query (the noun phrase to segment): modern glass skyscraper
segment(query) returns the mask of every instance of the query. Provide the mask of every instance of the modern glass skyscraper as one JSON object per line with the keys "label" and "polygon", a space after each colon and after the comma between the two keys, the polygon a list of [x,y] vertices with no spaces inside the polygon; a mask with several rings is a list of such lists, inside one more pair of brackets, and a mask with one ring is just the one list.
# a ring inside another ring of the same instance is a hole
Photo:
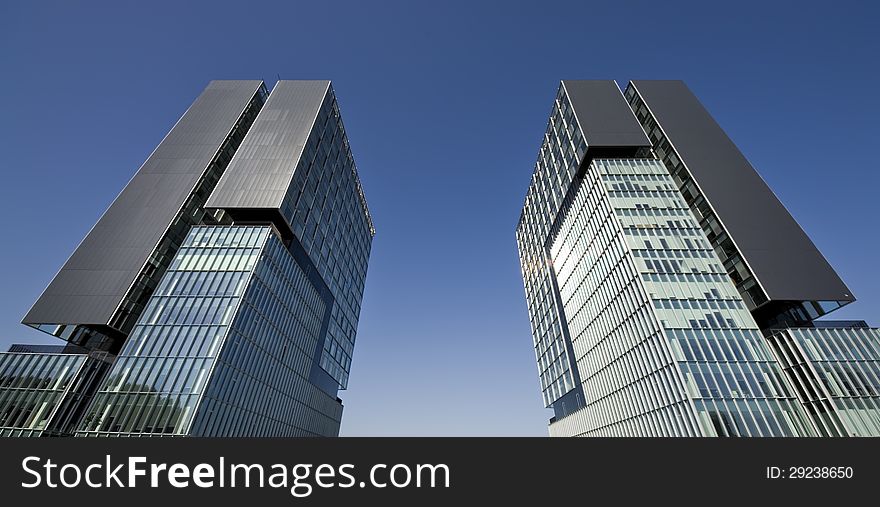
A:
{"label": "modern glass skyscraper", "polygon": [[[848,327],[846,332],[821,329],[813,319],[853,299],[848,290],[744,158],[695,100],[660,98],[663,111],[682,133],[678,136],[702,172],[696,177],[683,173],[682,160],[634,92],[632,83],[624,96],[613,81],[564,81],[559,88],[516,234],[545,405],[555,410],[549,433],[561,436],[792,436],[878,434],[877,332],[866,327]],[[817,364],[835,363],[838,371],[863,373],[849,389],[816,391],[834,378],[805,365],[804,356]],[[762,225],[752,216],[739,218],[742,194],[720,197],[726,184],[729,192],[755,190],[761,213],[773,215]],[[805,356],[795,337],[805,333],[824,343],[845,343],[851,357],[812,347],[813,356]],[[762,232],[748,231],[738,250],[733,227],[718,232],[719,215],[741,228],[764,227]],[[760,238],[775,234],[765,227],[787,227],[783,241],[769,239],[767,249],[754,253]],[[715,207],[693,190],[701,180],[711,180]],[[706,125],[695,126],[675,115],[678,102],[687,102],[680,115],[694,115]],[[784,262],[785,256],[798,257],[783,273],[771,273],[774,265]],[[670,82],[637,82],[642,88],[661,88]],[[741,267],[754,256],[756,265],[745,278]],[[787,284],[786,277],[808,277]]]}
{"label": "modern glass skyscraper", "polygon": [[[59,399],[77,395],[77,415],[53,433],[83,436],[190,435],[221,436],[337,436],[343,408],[337,391],[346,388],[374,230],[330,81],[279,81],[270,94],[260,81],[213,82],[190,108],[89,235],[126,240],[109,246],[125,259],[106,253],[91,259],[87,237],[25,319],[27,323],[75,343],[81,353],[63,357],[79,369],[93,351],[102,351],[105,369],[88,387],[71,388],[69,368],[43,374]],[[0,366],[14,364],[0,372],[0,426],[11,420],[20,435],[46,412],[27,419],[20,415],[22,403],[1,400],[33,399],[21,377],[46,368],[38,355],[19,361],[9,353],[0,356]],[[142,282],[137,289],[119,290],[126,276]],[[86,281],[83,290],[69,284],[72,277]],[[117,320],[118,308],[125,308],[125,317]],[[147,259],[144,268],[136,267],[142,256]]]}

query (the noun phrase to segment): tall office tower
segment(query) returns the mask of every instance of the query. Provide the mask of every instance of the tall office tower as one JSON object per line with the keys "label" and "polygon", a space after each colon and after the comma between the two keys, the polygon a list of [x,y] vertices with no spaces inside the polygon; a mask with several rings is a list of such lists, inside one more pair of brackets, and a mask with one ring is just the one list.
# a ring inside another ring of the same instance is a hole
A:
{"label": "tall office tower", "polygon": [[[871,432],[826,431],[816,423],[818,406],[832,407],[825,398],[807,397],[803,383],[792,382],[805,369],[800,362],[781,363],[777,346],[771,347],[753,301],[745,301],[746,292],[719,256],[717,238],[706,233],[705,223],[669,168],[668,152],[654,142],[656,133],[643,127],[614,81],[563,81],[555,100],[517,232],[525,288],[545,404],[555,410],[549,433],[560,436],[806,436],[825,434],[866,434]],[[792,256],[807,243],[814,257],[798,262],[809,268],[828,267],[821,283],[843,287],[831,300],[820,289],[812,292],[817,298],[795,297],[805,284],[774,292],[804,304],[780,303],[778,314],[792,315],[810,308],[832,308],[823,301],[844,301],[851,296],[799,228],[800,243],[792,232],[785,252]],[[846,410],[847,399],[835,405],[836,415]],[[788,216],[767,223],[796,223]],[[785,211],[767,204],[765,213]],[[704,169],[735,170],[715,164]]]}
{"label": "tall office tower", "polygon": [[[55,434],[75,433],[79,436],[192,435],[231,436],[329,436],[338,434],[342,411],[338,390],[346,388],[370,249],[374,230],[330,81],[279,81],[269,95],[261,81],[213,82],[203,96],[213,88],[236,89],[253,85],[259,110],[246,123],[248,132],[236,140],[219,170],[214,172],[207,192],[188,198],[188,218],[162,253],[161,272],[152,279],[148,296],[129,312],[132,324],[99,334],[114,338],[114,347],[105,347],[108,340],[78,339],[76,344],[119,352],[98,385],[84,394],[92,401],[78,406],[84,415]],[[204,142],[200,136],[217,127],[207,120],[218,113],[208,104],[196,115],[177,146],[167,151],[168,167],[153,178],[161,184],[202,160],[191,158],[191,145]],[[125,230],[125,217],[152,223],[150,216],[161,197],[141,189],[134,202],[142,205],[134,211],[123,208],[113,226]],[[54,319],[56,333],[67,339],[71,319]],[[162,144],[166,143],[198,104],[198,100]],[[41,311],[50,316],[55,306],[47,301]],[[107,266],[94,260],[95,272]],[[141,237],[126,230],[131,239]]]}

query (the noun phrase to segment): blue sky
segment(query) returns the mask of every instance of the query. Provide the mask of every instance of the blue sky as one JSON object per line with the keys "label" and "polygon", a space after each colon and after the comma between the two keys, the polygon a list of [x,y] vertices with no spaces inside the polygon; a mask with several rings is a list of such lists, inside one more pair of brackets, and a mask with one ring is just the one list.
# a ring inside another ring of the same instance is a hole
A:
{"label": "blue sky", "polygon": [[56,2],[27,1],[0,5],[0,96],[4,97],[0,137],[0,216],[4,217],[5,240],[0,255],[0,350],[15,342],[52,342],[18,322],[95,221],[209,80],[224,79],[333,79],[376,229],[349,389],[341,394],[346,406],[342,435],[545,435],[549,411],[542,408],[513,233],[559,79],[684,79],[734,140],[860,299],[834,316],[880,322],[877,141],[880,135],[878,43],[872,29],[880,11],[873,3],[767,2],[386,2]]}

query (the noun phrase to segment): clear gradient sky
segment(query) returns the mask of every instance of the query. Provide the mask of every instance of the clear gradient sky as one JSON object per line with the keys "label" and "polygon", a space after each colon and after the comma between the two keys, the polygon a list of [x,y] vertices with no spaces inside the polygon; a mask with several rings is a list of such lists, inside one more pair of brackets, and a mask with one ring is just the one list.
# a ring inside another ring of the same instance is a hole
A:
{"label": "clear gradient sky", "polygon": [[514,231],[558,81],[571,79],[684,79],[741,149],[860,299],[832,315],[880,324],[880,240],[878,216],[880,109],[876,2],[539,2],[322,2],[151,2],[4,2],[0,8],[0,86],[3,110],[0,126],[0,209],[4,230],[0,262],[0,351],[13,342],[54,342],[18,321],[119,191],[210,79],[264,79],[270,87],[278,79],[332,79],[376,228],[349,388],[340,394],[345,404],[342,435],[545,435],[550,412],[542,408],[514,236]]}

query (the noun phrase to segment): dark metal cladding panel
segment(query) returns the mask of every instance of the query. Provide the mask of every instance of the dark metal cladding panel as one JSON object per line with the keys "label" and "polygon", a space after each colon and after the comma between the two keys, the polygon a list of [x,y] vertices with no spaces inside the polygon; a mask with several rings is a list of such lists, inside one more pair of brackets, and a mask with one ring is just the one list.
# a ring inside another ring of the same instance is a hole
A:
{"label": "dark metal cladding panel", "polygon": [[633,85],[644,101],[686,166],[693,179],[711,206],[770,299],[781,301],[854,301],[851,292],[783,205],[740,151],[683,82],[677,81],[632,81]]}
{"label": "dark metal cladding panel", "polygon": [[220,147],[261,85],[259,80],[241,81],[212,81],[179,120],[101,217],[23,319],[24,324],[108,324],[113,313]]}
{"label": "dark metal cladding panel", "polygon": [[563,84],[581,128],[588,148],[629,148],[650,147],[651,144],[616,83],[611,80],[564,80]]}
{"label": "dark metal cladding panel", "polygon": [[276,84],[218,184],[206,202],[206,208],[231,209],[279,209],[288,190],[296,167],[321,105],[329,90],[330,80],[297,80],[293,81],[280,81]]}

